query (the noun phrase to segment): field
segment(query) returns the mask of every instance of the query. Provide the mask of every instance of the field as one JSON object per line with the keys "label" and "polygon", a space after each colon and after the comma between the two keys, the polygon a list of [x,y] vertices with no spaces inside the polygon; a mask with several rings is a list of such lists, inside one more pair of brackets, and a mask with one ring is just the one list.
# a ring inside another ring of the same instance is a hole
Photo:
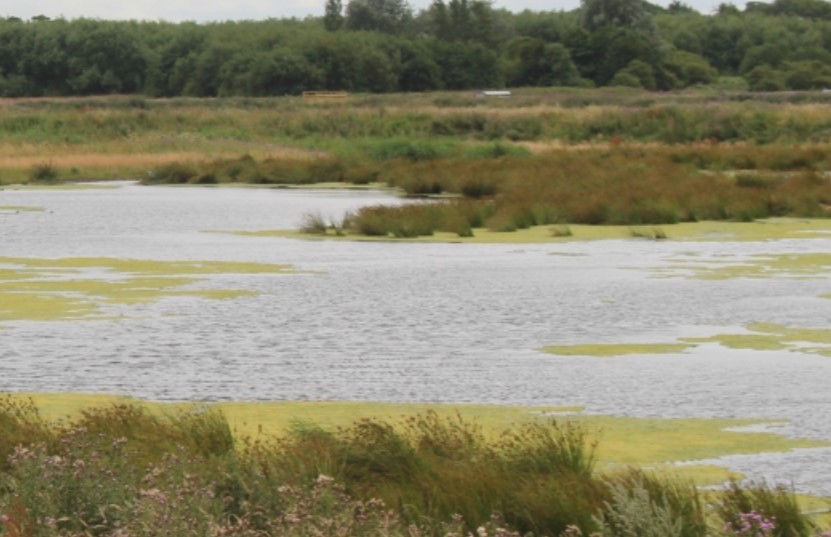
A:
{"label": "field", "polygon": [[[661,94],[620,89],[547,91],[527,89],[508,99],[486,100],[467,93],[350,96],[344,102],[314,103],[299,98],[151,99],[136,96],[0,100],[0,185],[4,188],[88,188],[87,182],[126,178],[154,185],[355,188],[390,188],[414,200],[399,206],[369,206],[337,220],[310,212],[295,228],[235,233],[251,235],[336,240],[526,243],[623,238],[658,240],[749,240],[822,237],[828,233],[831,207],[831,99],[825,93],[746,94],[700,90]],[[495,535],[820,536],[826,504],[764,483],[740,483],[724,469],[677,463],[729,454],[780,451],[820,444],[726,428],[752,424],[741,420],[656,420],[585,415],[579,408],[534,408],[338,403],[241,403],[164,405],[124,398],[75,394],[39,394],[2,398],[0,411],[0,535],[303,535]],[[175,295],[223,299],[245,295],[237,289],[186,290],[202,273],[294,273],[291,265],[191,265],[92,258],[39,260],[1,257],[18,268],[2,270],[0,321],[73,319],[98,314],[93,300],[129,305]],[[550,346],[540,350],[554,354],[607,356],[677,352],[706,342],[739,349],[791,348],[809,342],[819,354],[829,354],[827,331],[753,323],[750,334],[727,333],[660,344]],[[808,276],[826,271],[830,260],[823,254],[756,258],[752,263],[707,265],[680,258],[676,267],[699,279],[757,278],[780,272]],[[130,275],[118,281],[51,281],[50,274],[92,268]],[[0,216],[42,208],[0,205]],[[696,487],[728,481],[719,494]]]}

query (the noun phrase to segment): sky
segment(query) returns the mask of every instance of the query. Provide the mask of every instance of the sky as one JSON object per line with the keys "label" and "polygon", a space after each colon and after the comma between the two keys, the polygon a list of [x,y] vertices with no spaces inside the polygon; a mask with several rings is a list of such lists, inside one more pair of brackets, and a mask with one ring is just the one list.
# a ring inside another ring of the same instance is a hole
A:
{"label": "sky", "polygon": [[[250,19],[255,20],[270,18],[302,18],[322,15],[325,0],[128,0],[30,0],[26,1],[2,0],[0,4],[0,15],[8,17],[14,16],[26,20],[38,15],[45,15],[51,18],[61,18],[72,19],[81,17],[114,20],[162,20],[172,22],[190,21],[203,22]],[[494,7],[517,11],[528,9],[536,11],[569,10],[579,6],[579,0],[494,0]],[[722,0],[686,0],[685,3],[705,14],[712,13]],[[416,10],[427,7],[432,0],[410,0],[410,5]],[[670,0],[651,0],[660,5],[666,5]],[[733,1],[738,7],[743,7],[745,1]]]}

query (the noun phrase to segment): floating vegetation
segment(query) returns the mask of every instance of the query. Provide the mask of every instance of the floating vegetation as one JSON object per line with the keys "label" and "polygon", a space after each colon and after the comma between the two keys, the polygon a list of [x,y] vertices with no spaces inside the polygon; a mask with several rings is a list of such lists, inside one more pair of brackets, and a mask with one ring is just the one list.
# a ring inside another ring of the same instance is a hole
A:
{"label": "floating vegetation", "polygon": [[44,212],[46,208],[33,206],[0,205],[0,216],[10,214],[14,214],[30,212]]}
{"label": "floating vegetation", "polygon": [[826,329],[808,328],[791,328],[775,324],[763,323],[752,323],[746,327],[752,333],[748,334],[721,334],[709,337],[699,338],[684,338],[680,340],[689,343],[717,343],[727,348],[751,350],[790,350],[831,356],[831,331]]}
{"label": "floating vegetation", "polygon": [[107,317],[101,308],[108,304],[130,304],[154,302],[167,297],[181,296],[208,299],[224,299],[254,295],[252,291],[241,289],[194,289],[187,287],[211,275],[226,274],[285,274],[295,272],[289,265],[207,261],[162,261],[104,258],[76,258],[48,259],[0,257],[0,321],[34,320],[39,321],[102,318]]}
{"label": "floating vegetation", "polygon": [[791,351],[822,355],[831,357],[831,330],[817,328],[795,328],[769,323],[751,323],[746,327],[747,333],[726,333],[703,337],[683,337],[678,339],[676,343],[632,344],[597,344],[553,345],[540,348],[540,352],[563,356],[612,357],[628,355],[663,354],[679,354],[703,344],[717,344],[729,349],[764,351]]}
{"label": "floating vegetation", "polygon": [[671,267],[655,269],[659,275],[668,277],[677,276],[679,272],[683,272],[690,278],[706,280],[725,280],[739,278],[769,278],[774,277],[800,279],[816,279],[825,278],[831,268],[831,253],[806,253],[804,254],[761,254],[739,259],[695,260],[677,260]]}

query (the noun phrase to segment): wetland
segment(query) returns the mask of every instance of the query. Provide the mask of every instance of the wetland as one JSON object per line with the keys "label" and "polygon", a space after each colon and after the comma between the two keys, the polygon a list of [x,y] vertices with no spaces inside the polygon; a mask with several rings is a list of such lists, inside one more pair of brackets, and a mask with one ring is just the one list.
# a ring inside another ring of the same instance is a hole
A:
{"label": "wetland", "polygon": [[[559,536],[572,523],[587,531],[610,527],[602,519],[643,495],[669,503],[685,535],[724,534],[739,514],[774,516],[783,535],[814,535],[811,516],[827,511],[831,430],[829,295],[831,208],[825,98],[821,95],[677,95],[585,90],[583,104],[525,89],[509,101],[485,102],[463,94],[350,96],[343,103],[317,104],[290,97],[277,99],[150,100],[122,97],[4,101],[0,145],[0,391],[16,395],[0,400],[0,477],[19,483],[0,496],[0,529],[27,535],[26,524],[62,516],[56,527],[83,533],[93,520],[107,536],[125,526],[141,536],[146,520],[188,525],[244,535],[250,525],[285,522],[286,504],[325,506],[284,487],[340,498],[345,514],[369,509],[375,496],[394,503],[404,522],[432,521],[424,534],[445,535],[456,512],[469,532],[500,511],[513,529]],[[202,482],[157,479],[190,467]],[[171,513],[167,494],[192,498],[185,511]],[[712,495],[693,489],[745,478]],[[83,464],[105,470],[75,480]],[[653,511],[645,525],[660,527],[662,513]],[[115,471],[118,484],[97,480]]]}
{"label": "wetland", "polygon": [[[831,367],[826,333],[831,287],[822,270],[830,244],[823,221],[802,221],[808,237],[758,241],[747,231],[743,240],[649,240],[630,236],[584,241],[549,236],[547,241],[478,243],[300,240],[255,232],[296,227],[309,210],[337,217],[366,205],[406,203],[391,191],[311,190],[143,186],[121,181],[98,189],[3,190],[3,205],[44,208],[7,215],[0,270],[2,363],[1,391],[107,393],[158,401],[345,401],[505,405],[517,407],[580,407],[583,414],[639,418],[702,418],[770,420],[769,430],[796,439],[827,442],[831,437],[826,379]],[[801,491],[823,494],[831,476],[824,470],[825,447],[791,451],[792,459],[812,468],[793,484]],[[793,465],[756,455],[754,464],[740,463],[747,476],[790,483]],[[741,234],[748,224],[702,223],[702,233]],[[779,222],[792,234],[800,222]]]}

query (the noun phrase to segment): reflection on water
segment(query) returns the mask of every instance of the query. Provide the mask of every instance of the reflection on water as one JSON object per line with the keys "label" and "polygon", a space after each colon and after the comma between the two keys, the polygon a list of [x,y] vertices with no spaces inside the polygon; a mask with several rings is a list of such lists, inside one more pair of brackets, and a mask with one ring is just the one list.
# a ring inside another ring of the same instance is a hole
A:
{"label": "reflection on water", "polygon": [[[0,333],[0,390],[116,392],[152,399],[244,400],[311,399],[501,403],[523,405],[584,405],[589,412],[654,417],[756,417],[788,419],[784,434],[831,441],[831,358],[795,352],[734,350],[707,343],[677,355],[627,356],[608,359],[550,356],[533,350],[548,344],[673,342],[679,337],[718,335],[757,321],[804,327],[828,327],[831,301],[818,297],[831,290],[828,279],[758,279],[702,280],[656,277],[654,270],[668,267],[680,256],[695,252],[697,261],[763,253],[828,252],[831,239],[761,243],[679,243],[630,240],[519,246],[324,242],[234,236],[205,230],[253,230],[295,227],[307,211],[335,217],[362,205],[399,202],[382,192],[307,192],[280,190],[163,188],[127,185],[111,190],[1,191],[0,206],[40,206],[46,210],[3,217],[0,256],[44,257],[99,256],[163,260],[218,260],[288,263],[319,275],[212,275],[196,284],[201,288],[251,289],[259,295],[220,302],[181,296],[147,304],[105,306],[120,321],[10,322]],[[814,455],[799,452],[770,458],[737,459],[736,466],[752,475],[766,475],[773,463],[799,485],[814,490],[831,480],[831,469]]]}

